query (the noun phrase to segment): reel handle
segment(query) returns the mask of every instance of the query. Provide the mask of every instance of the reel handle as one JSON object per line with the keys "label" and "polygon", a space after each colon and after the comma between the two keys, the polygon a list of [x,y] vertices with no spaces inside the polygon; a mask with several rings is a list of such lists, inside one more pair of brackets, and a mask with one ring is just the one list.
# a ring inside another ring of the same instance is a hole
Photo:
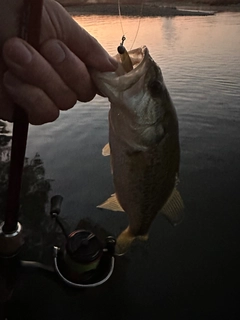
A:
{"label": "reel handle", "polygon": [[68,239],[68,233],[66,230],[66,228],[59,217],[59,215],[61,211],[61,207],[63,199],[64,198],[60,195],[56,195],[51,198],[50,213],[51,217],[54,218],[61,229],[66,239]]}
{"label": "reel handle", "polygon": [[59,215],[61,211],[61,207],[63,199],[64,198],[60,195],[56,195],[51,198],[50,215],[53,216]]}

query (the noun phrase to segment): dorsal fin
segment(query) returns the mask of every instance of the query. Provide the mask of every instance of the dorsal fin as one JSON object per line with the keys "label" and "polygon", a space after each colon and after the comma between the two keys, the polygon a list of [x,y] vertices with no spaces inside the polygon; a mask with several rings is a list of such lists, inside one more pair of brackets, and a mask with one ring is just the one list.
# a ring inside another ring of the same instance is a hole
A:
{"label": "dorsal fin", "polygon": [[161,210],[161,213],[166,216],[166,217],[173,226],[177,225],[178,224],[182,221],[184,214],[184,206],[183,201],[180,195],[180,194],[176,188],[175,187],[171,195]]}
{"label": "dorsal fin", "polygon": [[101,204],[96,207],[98,208],[105,209],[113,211],[119,211],[124,212],[124,211],[119,202],[116,196],[116,193],[112,194],[110,198],[109,198],[104,202]]}
{"label": "dorsal fin", "polygon": [[111,151],[110,153],[110,146],[108,142],[103,148],[102,151],[102,155],[105,156],[110,156]]}

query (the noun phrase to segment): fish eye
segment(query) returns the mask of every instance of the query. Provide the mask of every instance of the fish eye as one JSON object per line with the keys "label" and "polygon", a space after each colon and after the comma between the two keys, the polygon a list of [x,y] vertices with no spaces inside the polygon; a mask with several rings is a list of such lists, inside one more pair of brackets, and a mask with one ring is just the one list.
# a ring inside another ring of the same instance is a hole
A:
{"label": "fish eye", "polygon": [[152,80],[154,81],[150,81],[148,85],[149,89],[150,89],[151,93],[156,94],[163,91],[164,88],[163,83],[158,80]]}

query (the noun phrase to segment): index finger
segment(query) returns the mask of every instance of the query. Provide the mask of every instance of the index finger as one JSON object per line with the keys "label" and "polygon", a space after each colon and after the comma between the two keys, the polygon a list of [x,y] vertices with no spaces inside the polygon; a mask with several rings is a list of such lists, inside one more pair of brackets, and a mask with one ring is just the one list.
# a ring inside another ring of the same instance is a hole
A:
{"label": "index finger", "polygon": [[[66,11],[60,4],[54,1],[45,1],[43,9],[42,34],[41,43],[50,38],[56,38],[60,40],[65,43],[72,52],[77,56],[89,67],[95,68],[100,71],[114,71],[117,67],[117,63],[106,51],[98,42],[95,38],[90,35],[87,31],[77,24],[77,23]],[[52,31],[51,29],[52,36],[48,36],[50,31],[49,27],[52,23]]]}

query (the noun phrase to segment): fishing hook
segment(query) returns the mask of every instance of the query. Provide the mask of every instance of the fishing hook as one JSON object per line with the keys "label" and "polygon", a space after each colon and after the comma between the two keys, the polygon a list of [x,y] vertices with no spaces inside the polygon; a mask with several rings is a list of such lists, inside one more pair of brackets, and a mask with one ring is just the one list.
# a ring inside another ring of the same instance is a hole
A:
{"label": "fishing hook", "polygon": [[120,46],[123,46],[124,42],[126,39],[126,38],[123,34],[122,39],[122,43],[121,41]]}

